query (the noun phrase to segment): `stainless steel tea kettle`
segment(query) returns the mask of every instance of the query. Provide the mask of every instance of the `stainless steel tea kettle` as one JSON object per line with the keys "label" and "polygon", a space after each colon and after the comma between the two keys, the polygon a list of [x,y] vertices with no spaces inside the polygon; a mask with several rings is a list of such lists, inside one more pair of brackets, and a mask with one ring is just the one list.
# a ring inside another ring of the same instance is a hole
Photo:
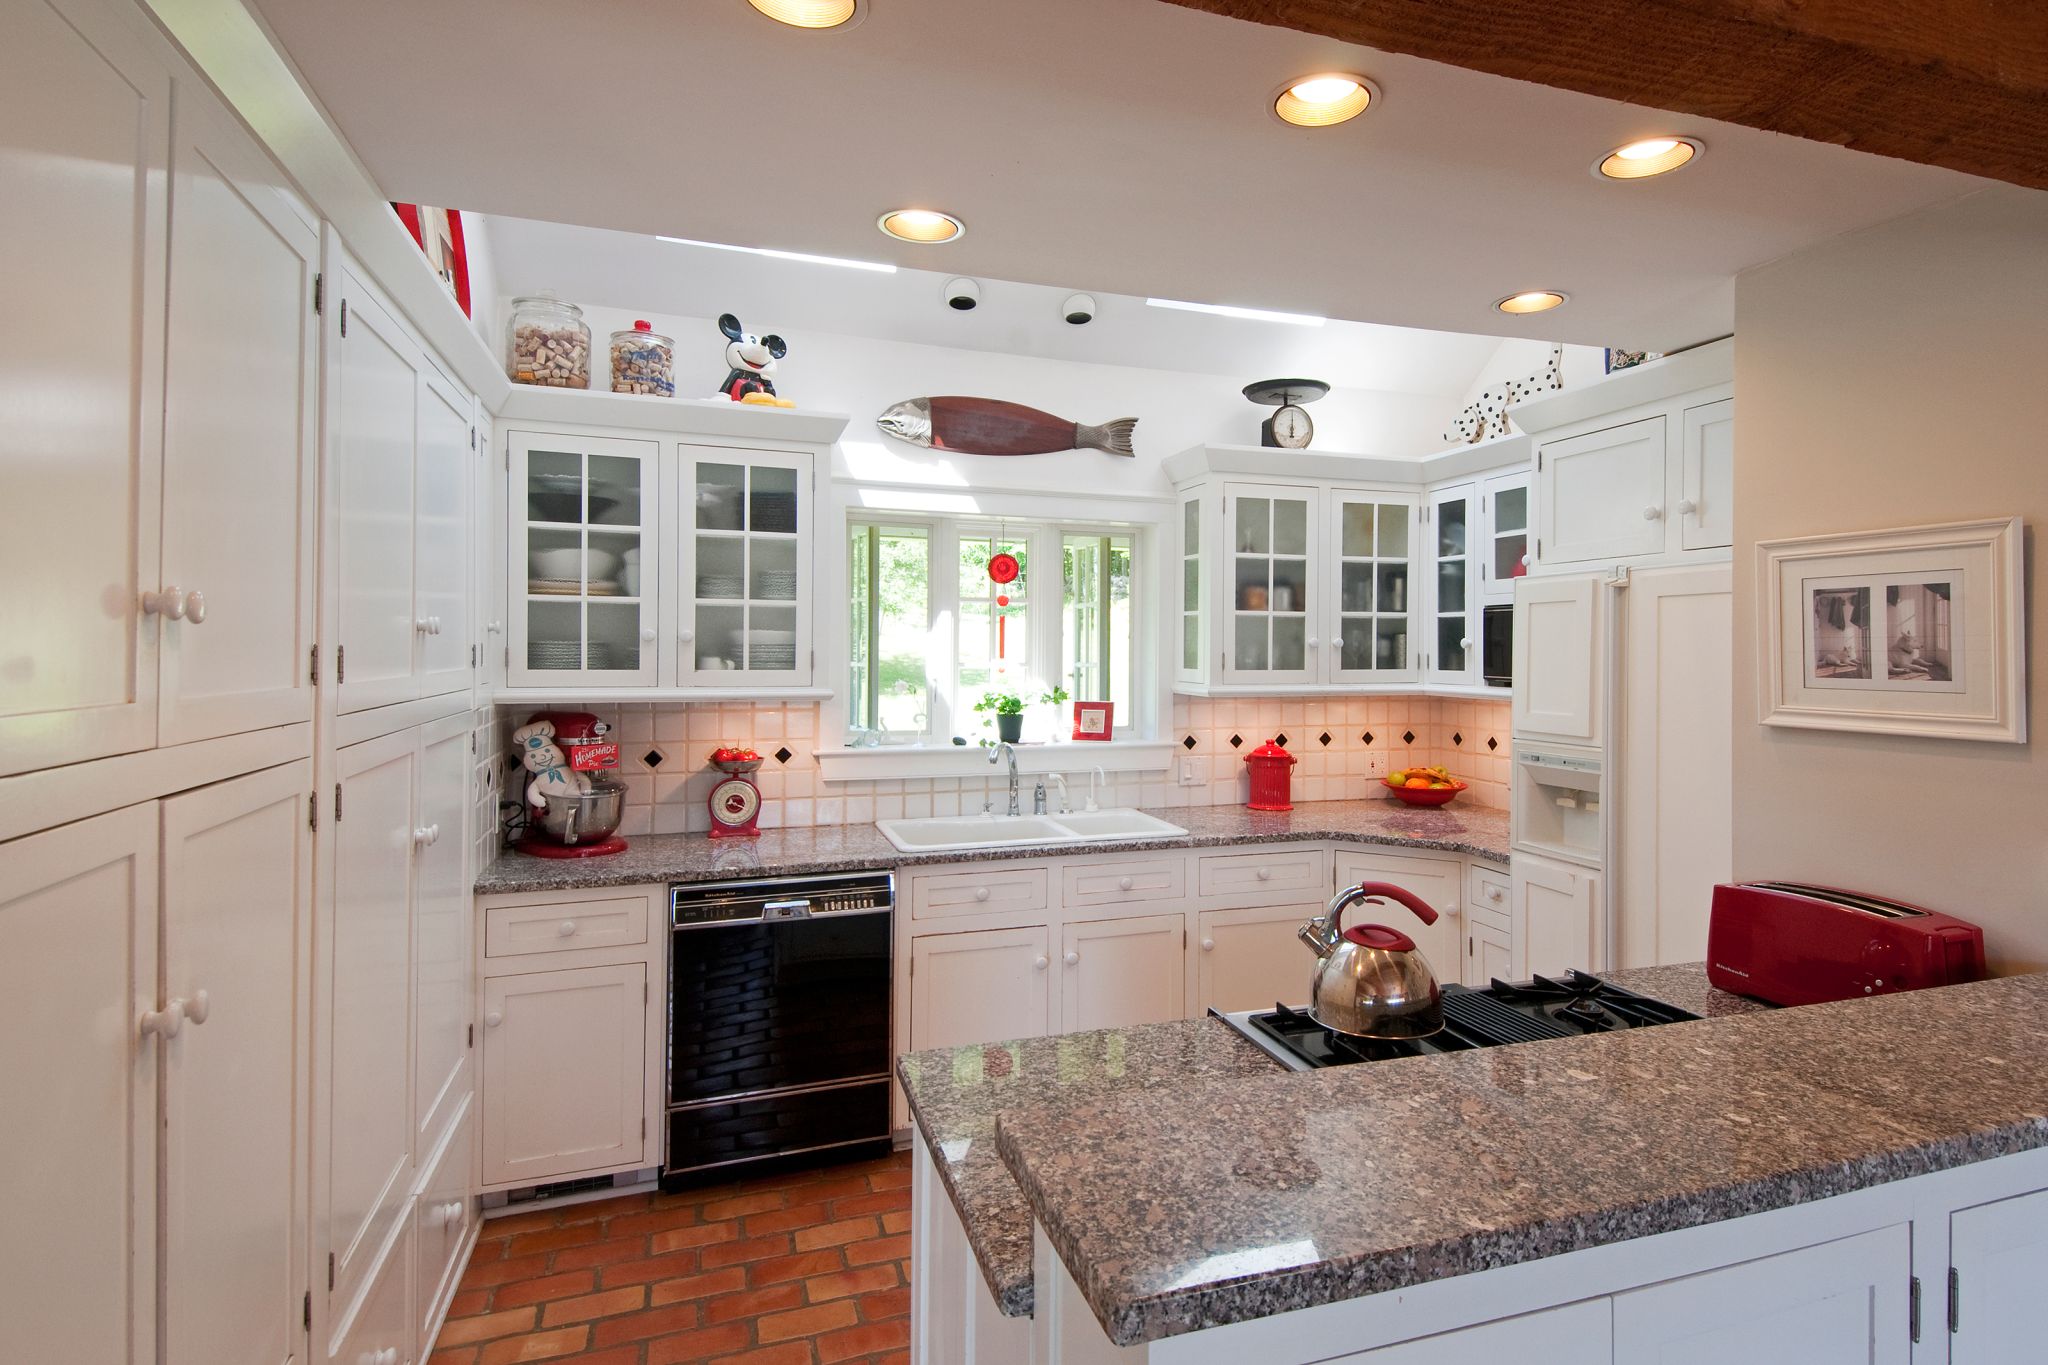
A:
{"label": "stainless steel tea kettle", "polygon": [[1330,900],[1324,915],[1301,926],[1297,935],[1319,958],[1312,985],[1310,1014],[1321,1026],[1355,1037],[1391,1040],[1418,1038],[1434,1034],[1444,1027],[1440,988],[1426,960],[1408,935],[1380,923],[1341,927],[1343,911],[1356,904],[1397,901],[1428,925],[1438,920],[1437,912],[1410,892],[1388,883],[1366,882],[1341,891]]}

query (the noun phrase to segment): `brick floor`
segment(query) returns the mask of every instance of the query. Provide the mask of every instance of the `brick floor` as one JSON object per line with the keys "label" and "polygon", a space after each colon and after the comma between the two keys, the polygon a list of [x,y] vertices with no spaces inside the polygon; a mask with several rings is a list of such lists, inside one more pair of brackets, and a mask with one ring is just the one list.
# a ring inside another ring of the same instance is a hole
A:
{"label": "brick floor", "polygon": [[909,1153],[887,1158],[670,1194],[643,1194],[488,1219],[428,1365],[687,1365],[908,1365]]}

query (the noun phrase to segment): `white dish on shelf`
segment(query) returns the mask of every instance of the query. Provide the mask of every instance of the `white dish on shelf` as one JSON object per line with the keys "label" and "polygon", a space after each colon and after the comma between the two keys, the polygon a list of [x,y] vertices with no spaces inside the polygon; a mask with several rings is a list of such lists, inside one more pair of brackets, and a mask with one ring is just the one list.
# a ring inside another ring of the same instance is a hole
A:
{"label": "white dish on shelf", "polygon": [[614,552],[592,548],[588,550],[573,546],[529,550],[531,577],[552,580],[572,580],[587,576],[590,580],[610,579],[620,559]]}

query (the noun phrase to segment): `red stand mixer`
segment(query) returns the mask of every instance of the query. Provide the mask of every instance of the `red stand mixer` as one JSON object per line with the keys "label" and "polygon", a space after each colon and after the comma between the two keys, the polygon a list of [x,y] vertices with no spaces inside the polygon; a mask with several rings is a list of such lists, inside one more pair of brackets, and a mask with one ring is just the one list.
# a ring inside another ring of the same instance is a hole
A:
{"label": "red stand mixer", "polygon": [[623,852],[629,845],[615,833],[623,818],[626,786],[618,776],[619,745],[608,739],[609,726],[592,713],[571,711],[539,711],[514,736],[525,772],[532,776],[521,793],[527,816],[527,830],[514,846],[518,851],[545,858],[585,858]]}

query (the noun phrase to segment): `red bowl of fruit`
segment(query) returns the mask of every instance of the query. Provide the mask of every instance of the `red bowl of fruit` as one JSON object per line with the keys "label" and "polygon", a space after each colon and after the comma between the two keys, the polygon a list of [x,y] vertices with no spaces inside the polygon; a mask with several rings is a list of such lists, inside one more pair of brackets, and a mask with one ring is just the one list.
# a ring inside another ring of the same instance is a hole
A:
{"label": "red bowl of fruit", "polygon": [[1467,788],[1467,784],[1450,776],[1447,771],[1439,767],[1417,767],[1391,773],[1382,779],[1383,784],[1398,798],[1410,806],[1431,807],[1445,805]]}

